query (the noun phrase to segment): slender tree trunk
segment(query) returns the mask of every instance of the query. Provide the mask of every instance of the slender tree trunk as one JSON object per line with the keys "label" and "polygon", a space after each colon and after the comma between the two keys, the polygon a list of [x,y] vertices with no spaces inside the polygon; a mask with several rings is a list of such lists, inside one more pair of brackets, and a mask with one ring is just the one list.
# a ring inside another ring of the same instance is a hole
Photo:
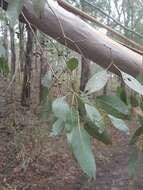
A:
{"label": "slender tree trunk", "polygon": [[10,36],[10,41],[11,55],[11,71],[12,77],[15,73],[16,67],[16,56],[15,41],[15,36],[14,29],[9,26]]}
{"label": "slender tree trunk", "polygon": [[19,23],[19,54],[20,64],[20,68],[23,73],[24,70],[25,56],[24,40],[24,24],[23,23]]}
{"label": "slender tree trunk", "polygon": [[[34,58],[35,70],[38,71],[38,66],[40,54],[39,52],[39,48],[38,43],[40,43],[35,40],[34,45]],[[36,35],[37,35],[37,34],[36,33]]]}
{"label": "slender tree trunk", "polygon": [[43,87],[42,82],[42,80],[45,75],[48,71],[48,67],[49,69],[47,62],[48,61],[47,58],[47,51],[45,45],[46,42],[47,44],[47,37],[46,40],[43,34],[41,34],[41,39],[40,39],[42,50],[40,57],[40,81],[39,96],[39,101],[41,104],[43,100],[44,103],[45,89],[45,87]]}
{"label": "slender tree trunk", "polygon": [[24,72],[23,85],[22,90],[21,101],[21,105],[24,106],[30,107],[30,99],[31,83],[31,69],[32,71],[31,66],[32,61],[33,47],[33,37],[34,39],[33,32],[32,33],[31,29],[27,24],[27,39],[26,52],[25,57],[26,55],[25,62]]}
{"label": "slender tree trunk", "polygon": [[9,47],[8,49],[8,27],[7,23],[4,23],[3,28],[3,45],[5,49],[5,57],[7,64],[8,62],[9,52],[8,51]]}

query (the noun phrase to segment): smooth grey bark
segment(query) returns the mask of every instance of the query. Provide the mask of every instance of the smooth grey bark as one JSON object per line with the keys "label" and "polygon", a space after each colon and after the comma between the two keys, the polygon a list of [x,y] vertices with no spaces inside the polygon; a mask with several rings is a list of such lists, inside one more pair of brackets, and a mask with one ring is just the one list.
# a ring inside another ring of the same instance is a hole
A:
{"label": "smooth grey bark", "polygon": [[[29,22],[46,34],[52,37],[56,40],[65,45],[69,47],[69,48],[78,52],[85,57],[95,62],[105,68],[107,68],[111,64],[111,60],[119,68],[123,71],[133,76],[137,75],[143,71],[142,55],[139,54],[116,42],[104,35],[97,31],[91,26],[77,16],[69,12],[63,8],[58,5],[58,3],[52,0],[48,0],[48,5],[46,5],[42,15],[39,19],[33,8],[32,1],[30,0],[24,0],[23,13]],[[113,72],[120,75],[120,73],[116,67],[113,66],[109,68]]]}

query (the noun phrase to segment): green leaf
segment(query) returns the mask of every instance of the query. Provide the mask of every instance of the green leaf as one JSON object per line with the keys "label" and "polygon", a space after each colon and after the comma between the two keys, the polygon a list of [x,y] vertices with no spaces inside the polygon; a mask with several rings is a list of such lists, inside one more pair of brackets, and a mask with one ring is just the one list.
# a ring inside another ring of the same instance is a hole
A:
{"label": "green leaf", "polygon": [[137,80],[133,77],[128,74],[123,72],[124,71],[120,71],[123,79],[124,81],[127,85],[128,86],[135,91],[142,95],[143,95],[143,85]]}
{"label": "green leaf", "polygon": [[70,69],[72,71],[76,69],[78,67],[79,63],[77,58],[70,58],[72,59],[68,60],[67,65],[68,69]]}
{"label": "green leaf", "polygon": [[65,100],[65,96],[63,97],[58,98],[55,100],[54,101],[52,105],[52,109],[56,117],[64,121],[66,121],[67,114],[70,110],[69,106]]}
{"label": "green leaf", "polygon": [[23,0],[9,0],[8,3],[8,5],[7,14],[10,21],[10,26],[13,27],[16,23],[22,9],[23,4]]}
{"label": "green leaf", "polygon": [[103,133],[102,132],[104,131],[105,127],[104,121],[100,113],[94,106],[90,106],[89,104],[85,104],[86,114],[87,112],[87,117],[99,128],[99,132]]}
{"label": "green leaf", "polygon": [[97,91],[101,90],[106,84],[108,80],[108,75],[106,70],[105,70],[98,72],[91,77],[87,83],[85,88],[85,92],[89,94],[90,94]]}
{"label": "green leaf", "polygon": [[97,102],[98,104],[99,102],[99,106],[109,114],[114,116],[118,118],[124,119],[128,119],[130,114],[129,110],[126,104],[120,100],[120,98],[116,96],[100,96],[96,98]]}
{"label": "green leaf", "polygon": [[138,155],[136,146],[132,146],[130,158],[128,162],[128,172],[129,176],[132,176],[134,171],[135,164],[137,159],[137,153]]}
{"label": "green leaf", "polygon": [[112,144],[112,140],[110,135],[105,128],[104,131],[102,133],[100,132],[98,127],[92,122],[87,117],[85,120],[85,124],[84,126],[89,135],[90,135],[100,141],[107,145]]}
{"label": "green leaf", "polygon": [[52,81],[52,72],[50,71],[48,71],[43,78],[41,82],[44,87],[50,88]]}
{"label": "green leaf", "polygon": [[52,130],[51,135],[56,136],[60,134],[64,127],[64,122],[62,120],[58,119],[53,125],[53,126]]}
{"label": "green leaf", "polygon": [[78,118],[79,114],[77,110],[71,109],[70,109],[68,113],[67,111],[66,120],[66,124],[65,129],[66,127],[66,132],[70,132],[72,129],[78,125]]}
{"label": "green leaf", "polygon": [[96,166],[95,161],[91,148],[91,142],[89,134],[86,132],[84,128],[76,127],[73,132],[71,141],[71,145],[73,153],[80,166],[85,173],[90,177],[91,177],[95,178],[96,172]]}
{"label": "green leaf", "polygon": [[78,115],[79,115],[78,111],[71,108],[67,114],[66,123],[73,125],[77,125],[78,123]]}
{"label": "green leaf", "polygon": [[123,120],[122,120],[111,115],[108,115],[113,125],[118,129],[124,132],[128,135],[129,135],[129,129]]}
{"label": "green leaf", "polygon": [[46,3],[46,0],[34,0],[31,2],[33,2],[33,6],[35,13],[39,16],[37,17],[41,17],[44,12],[44,8]]}

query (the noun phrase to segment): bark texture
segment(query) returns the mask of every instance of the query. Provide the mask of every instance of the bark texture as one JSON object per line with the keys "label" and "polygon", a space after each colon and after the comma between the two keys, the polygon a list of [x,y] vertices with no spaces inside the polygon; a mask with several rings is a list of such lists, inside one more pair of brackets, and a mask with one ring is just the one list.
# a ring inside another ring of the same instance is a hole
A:
{"label": "bark texture", "polygon": [[22,90],[21,99],[21,105],[24,106],[30,107],[30,102],[31,86],[31,72],[32,68],[31,70],[32,57],[33,43],[33,39],[34,37],[30,27],[27,24],[27,40],[26,51],[25,58],[26,56],[25,61],[24,73],[23,82]]}

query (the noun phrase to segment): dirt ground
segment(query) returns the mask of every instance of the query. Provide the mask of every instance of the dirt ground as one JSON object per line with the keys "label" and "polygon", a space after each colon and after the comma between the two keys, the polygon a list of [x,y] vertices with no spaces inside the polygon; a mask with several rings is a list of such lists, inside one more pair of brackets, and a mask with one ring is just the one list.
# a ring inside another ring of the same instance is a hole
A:
{"label": "dirt ground", "polygon": [[[0,78],[1,82],[0,83],[0,190],[143,190],[143,166],[137,164],[134,176],[129,178],[127,172],[127,164],[130,152],[130,148],[128,145],[128,137],[113,128],[111,128],[113,139],[113,145],[108,147],[95,141],[93,143],[93,148],[95,155],[97,167],[97,175],[96,180],[92,180],[82,173],[69,151],[64,135],[56,138],[50,136],[50,128],[46,122],[40,120],[36,108],[33,107],[30,111],[26,108],[22,108],[20,105],[20,97],[19,90],[16,90],[16,95],[13,97],[8,91],[5,95],[4,91],[7,85],[7,80]],[[128,126],[132,129],[136,128],[135,124]]]}

